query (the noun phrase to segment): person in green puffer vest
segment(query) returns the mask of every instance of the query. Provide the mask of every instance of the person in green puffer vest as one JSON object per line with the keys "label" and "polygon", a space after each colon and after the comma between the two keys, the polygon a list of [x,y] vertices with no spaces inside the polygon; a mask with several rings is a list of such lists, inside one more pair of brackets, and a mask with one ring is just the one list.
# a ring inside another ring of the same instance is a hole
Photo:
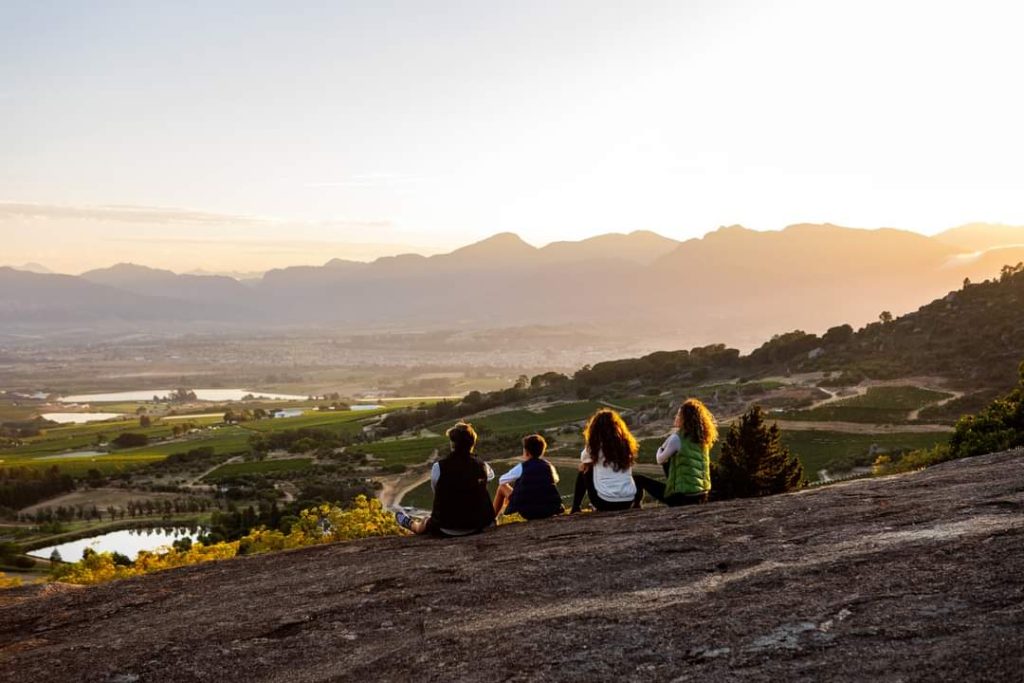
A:
{"label": "person in green puffer vest", "polygon": [[665,470],[667,481],[663,483],[642,475],[633,475],[637,486],[652,497],[669,506],[678,506],[706,502],[711,489],[710,470],[710,450],[719,436],[714,417],[704,404],[696,399],[689,399],[682,404],[676,414],[674,422],[674,430],[658,450],[656,460]]}

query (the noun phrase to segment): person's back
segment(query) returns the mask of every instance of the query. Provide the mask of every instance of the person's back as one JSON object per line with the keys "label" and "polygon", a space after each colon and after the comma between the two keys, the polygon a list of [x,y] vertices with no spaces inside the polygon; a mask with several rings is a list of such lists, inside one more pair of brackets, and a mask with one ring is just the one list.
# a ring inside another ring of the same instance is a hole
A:
{"label": "person's back", "polygon": [[494,522],[495,517],[487,488],[488,474],[485,465],[469,451],[454,451],[436,464],[440,470],[436,484],[431,518],[444,532],[461,531],[475,531],[485,528]]}
{"label": "person's back", "polygon": [[543,519],[563,512],[561,497],[557,487],[559,479],[557,471],[548,459],[543,457],[547,447],[545,439],[539,434],[531,434],[523,439],[522,461],[501,477],[494,501],[493,507],[495,514],[501,514],[502,510],[507,514],[518,514],[528,520]]}
{"label": "person's back", "polygon": [[516,483],[509,501],[508,513],[517,513],[529,520],[546,518],[561,513],[563,509],[561,497],[556,484],[556,476],[549,460],[539,457],[522,462],[522,475]]}
{"label": "person's back", "polygon": [[427,519],[413,518],[399,508],[395,514],[397,523],[415,534],[430,534],[438,537],[467,535],[479,532],[493,525],[496,517],[490,501],[487,483],[495,475],[490,467],[473,454],[478,436],[470,423],[459,422],[445,433],[451,441],[451,453],[442,460],[435,462],[431,470],[431,484],[434,494],[432,513]]}
{"label": "person's back", "polygon": [[670,459],[664,496],[682,495],[686,496],[705,495],[709,493],[711,488],[709,447],[695,442],[687,436],[681,436],[678,450]]}
{"label": "person's back", "polygon": [[717,438],[717,427],[713,416],[701,401],[691,398],[684,402],[676,413],[673,425],[675,431],[668,436],[656,454],[656,462],[665,468],[666,482],[662,483],[642,475],[637,475],[633,478],[641,490],[666,505],[676,506],[707,502],[711,488],[710,467],[710,450]]}

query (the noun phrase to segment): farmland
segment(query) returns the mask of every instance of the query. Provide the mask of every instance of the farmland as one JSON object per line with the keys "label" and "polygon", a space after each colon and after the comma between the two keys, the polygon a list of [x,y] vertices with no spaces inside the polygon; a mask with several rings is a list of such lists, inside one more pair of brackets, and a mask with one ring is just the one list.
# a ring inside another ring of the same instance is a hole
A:
{"label": "farmland", "polygon": [[857,422],[875,424],[890,424],[907,422],[912,411],[918,410],[952,396],[951,394],[926,389],[914,386],[877,386],[868,388],[864,394],[819,406],[811,410],[787,411],[777,415],[781,419],[800,421],[828,421]]}
{"label": "farmland", "polygon": [[308,458],[290,458],[286,459],[224,464],[206,476],[204,480],[210,482],[215,482],[240,476],[250,475],[281,474],[303,471],[311,466],[312,460]]}

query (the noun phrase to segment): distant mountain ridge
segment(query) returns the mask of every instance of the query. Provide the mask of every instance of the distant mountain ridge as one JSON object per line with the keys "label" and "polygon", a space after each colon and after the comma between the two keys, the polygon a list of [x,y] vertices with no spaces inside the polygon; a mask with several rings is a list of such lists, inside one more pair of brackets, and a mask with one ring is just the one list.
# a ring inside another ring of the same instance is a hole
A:
{"label": "distant mountain ridge", "polygon": [[[678,338],[681,344],[722,342],[748,349],[773,333],[797,328],[812,331],[847,322],[864,324],[886,309],[897,315],[959,287],[965,277],[975,281],[996,277],[1001,266],[1024,261],[1024,247],[1006,245],[1024,228],[964,226],[933,237],[891,228],[868,230],[829,225],[800,224],[766,233],[731,225],[682,243],[644,230],[534,247],[512,233],[502,233],[442,255],[405,254],[364,262],[333,259],[321,266],[298,266],[267,271],[261,278],[242,282],[226,276],[185,274],[128,264],[90,271],[78,277],[34,274],[3,268],[0,290],[0,322],[28,326],[44,321],[59,327],[64,316],[78,324],[170,320],[185,326],[192,322],[235,323],[267,327],[315,325],[430,327],[484,327],[529,324],[596,325],[620,333]],[[982,243],[990,245],[981,255],[966,250]]]}

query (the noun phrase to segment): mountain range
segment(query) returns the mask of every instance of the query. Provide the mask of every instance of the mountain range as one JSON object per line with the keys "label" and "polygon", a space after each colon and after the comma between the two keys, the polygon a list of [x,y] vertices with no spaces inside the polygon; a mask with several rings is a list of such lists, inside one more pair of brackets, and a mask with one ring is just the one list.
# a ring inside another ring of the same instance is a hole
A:
{"label": "mountain range", "polygon": [[343,326],[350,331],[363,326],[415,329],[510,327],[526,324],[583,325],[620,335],[677,339],[680,346],[717,341],[748,349],[775,333],[796,329],[817,332],[840,322],[867,323],[885,309],[897,315],[960,286],[965,277],[976,281],[997,277],[1002,266],[1024,261],[1024,227],[978,224],[959,227],[931,237],[904,230],[846,228],[828,224],[798,224],[776,232],[753,231],[739,226],[723,227],[701,238],[680,242],[647,231],[603,235],[576,242],[556,242],[538,249],[511,233],[502,233],[446,254],[431,256],[412,254],[381,258],[369,263],[334,259],[321,266],[298,266],[268,271],[261,278],[245,280],[216,275],[180,274],[130,263],[70,276],[0,267],[0,323],[10,329],[57,330],[70,327],[100,330],[110,325],[167,324],[186,331],[191,326]]}

